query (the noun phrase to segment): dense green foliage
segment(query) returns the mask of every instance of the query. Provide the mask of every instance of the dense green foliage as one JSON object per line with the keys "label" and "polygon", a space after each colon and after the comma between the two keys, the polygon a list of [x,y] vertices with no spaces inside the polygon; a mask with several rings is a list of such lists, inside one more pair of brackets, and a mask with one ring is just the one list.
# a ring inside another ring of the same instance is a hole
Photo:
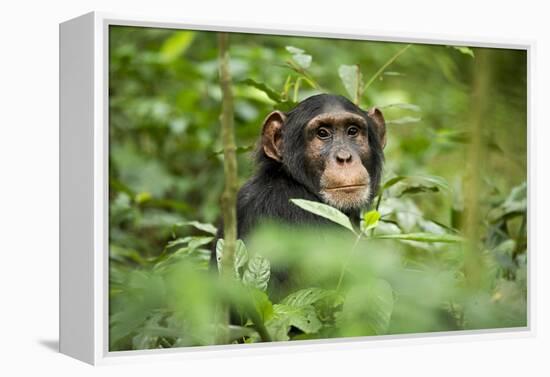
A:
{"label": "dense green foliage", "polygon": [[[221,100],[215,33],[124,27],[110,27],[110,155],[110,348],[118,350],[264,341],[525,326],[527,321],[526,156],[526,55],[524,51],[239,34],[231,34],[231,69],[234,82],[236,139],[238,144],[239,180],[241,184],[253,173],[251,154],[264,117],[273,109],[288,110],[298,101],[318,92],[342,93],[365,108],[377,106],[384,112],[388,129],[384,183],[372,209],[365,213],[360,229],[355,229],[344,215],[329,207],[297,200],[294,204],[335,221],[335,230],[321,234],[310,229],[290,229],[280,224],[266,224],[248,239],[238,243],[234,267],[234,282],[221,282],[207,266],[220,212],[219,199],[224,186],[219,119]],[[272,272],[287,268],[292,278],[283,285],[274,281]],[[232,325],[228,327],[219,307],[232,306]]]}

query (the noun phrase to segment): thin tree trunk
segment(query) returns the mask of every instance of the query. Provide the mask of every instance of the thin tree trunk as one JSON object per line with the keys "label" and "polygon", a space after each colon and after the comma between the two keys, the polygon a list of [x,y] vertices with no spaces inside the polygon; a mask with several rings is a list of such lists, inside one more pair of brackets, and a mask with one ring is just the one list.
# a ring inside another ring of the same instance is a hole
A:
{"label": "thin tree trunk", "polygon": [[[237,173],[236,150],[234,135],[234,124],[232,82],[230,73],[229,38],[228,33],[218,33],[219,63],[219,76],[222,95],[222,107],[220,117],[220,122],[224,154],[224,189],[221,200],[221,205],[223,220],[224,245],[221,264],[222,268],[222,279],[232,279],[233,271],[233,263],[236,246],[237,232],[236,204],[237,186]],[[225,304],[221,304],[217,312],[219,329],[216,335],[216,343],[221,344],[229,344],[229,307]]]}
{"label": "thin tree trunk", "polygon": [[489,126],[487,122],[487,111],[489,99],[490,69],[490,51],[486,49],[476,49],[473,90],[471,98],[470,127],[471,141],[467,150],[467,177],[465,191],[465,211],[463,221],[463,230],[467,239],[464,252],[464,271],[468,286],[473,289],[481,288],[483,277],[484,267],[480,249],[481,221],[480,211],[481,177],[486,156],[483,135],[483,129]]}
{"label": "thin tree trunk", "polygon": [[232,88],[232,84],[229,65],[230,60],[228,48],[229,46],[229,37],[227,33],[218,33],[219,55],[219,70],[220,82],[222,93],[222,111],[220,117],[222,138],[223,140],[225,187],[222,196],[222,206],[224,229],[224,246],[222,264],[224,273],[231,275],[236,244],[237,234],[236,202],[237,188],[238,184],[237,179],[237,172],[236,149],[234,134],[233,97]]}

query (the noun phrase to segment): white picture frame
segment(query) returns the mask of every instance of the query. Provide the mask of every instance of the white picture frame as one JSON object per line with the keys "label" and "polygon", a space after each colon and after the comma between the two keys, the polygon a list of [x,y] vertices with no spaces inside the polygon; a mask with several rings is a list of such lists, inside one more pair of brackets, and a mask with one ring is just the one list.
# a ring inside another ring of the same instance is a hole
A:
{"label": "white picture frame", "polygon": [[[245,25],[228,22],[221,24],[196,23],[191,20],[148,18],[126,15],[92,12],[60,24],[60,270],[60,352],[93,365],[151,359],[174,359],[236,355],[254,355],[272,353],[292,353],[297,346],[304,350],[330,350],[348,348],[376,347],[391,344],[458,341],[532,336],[534,332],[533,304],[532,299],[533,264],[536,257],[530,247],[528,262],[528,325],[524,328],[484,330],[385,336],[261,344],[212,346],[155,350],[109,352],[108,347],[108,32],[110,25],[124,25],[194,30],[220,31],[384,41],[522,49],[527,51],[528,77],[528,144],[532,146],[531,103],[531,86],[532,56],[535,46],[533,41],[474,39],[438,39],[418,33],[396,34],[366,34],[361,30],[324,30],[278,25],[258,25],[251,22]],[[528,191],[531,192],[531,165],[528,161]],[[533,212],[528,200],[528,224],[532,224]]]}

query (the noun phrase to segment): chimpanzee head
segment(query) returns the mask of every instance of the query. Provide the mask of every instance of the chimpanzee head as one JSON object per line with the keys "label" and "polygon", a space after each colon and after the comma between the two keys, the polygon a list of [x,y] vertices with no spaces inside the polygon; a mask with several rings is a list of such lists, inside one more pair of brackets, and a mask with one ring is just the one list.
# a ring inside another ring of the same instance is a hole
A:
{"label": "chimpanzee head", "polygon": [[385,123],[382,113],[375,108],[365,112],[343,96],[320,94],[308,98],[300,103],[288,113],[274,111],[265,119],[258,159],[261,164],[282,168],[296,181],[304,186],[322,201],[346,212],[360,209],[368,206],[379,186],[383,161],[383,151],[386,141]]}

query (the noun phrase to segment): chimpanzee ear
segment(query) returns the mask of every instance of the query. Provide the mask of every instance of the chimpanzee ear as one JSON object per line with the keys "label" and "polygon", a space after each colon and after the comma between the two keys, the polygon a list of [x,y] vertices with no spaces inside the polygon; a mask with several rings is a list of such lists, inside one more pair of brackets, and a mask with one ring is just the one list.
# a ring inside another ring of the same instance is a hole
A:
{"label": "chimpanzee ear", "polygon": [[268,115],[263,125],[262,134],[262,147],[266,155],[277,161],[282,161],[282,128],[287,117],[281,111],[274,111]]}
{"label": "chimpanzee ear", "polygon": [[386,144],[386,127],[384,118],[382,112],[378,108],[374,107],[368,111],[368,115],[374,122],[376,130],[380,143],[383,149]]}

